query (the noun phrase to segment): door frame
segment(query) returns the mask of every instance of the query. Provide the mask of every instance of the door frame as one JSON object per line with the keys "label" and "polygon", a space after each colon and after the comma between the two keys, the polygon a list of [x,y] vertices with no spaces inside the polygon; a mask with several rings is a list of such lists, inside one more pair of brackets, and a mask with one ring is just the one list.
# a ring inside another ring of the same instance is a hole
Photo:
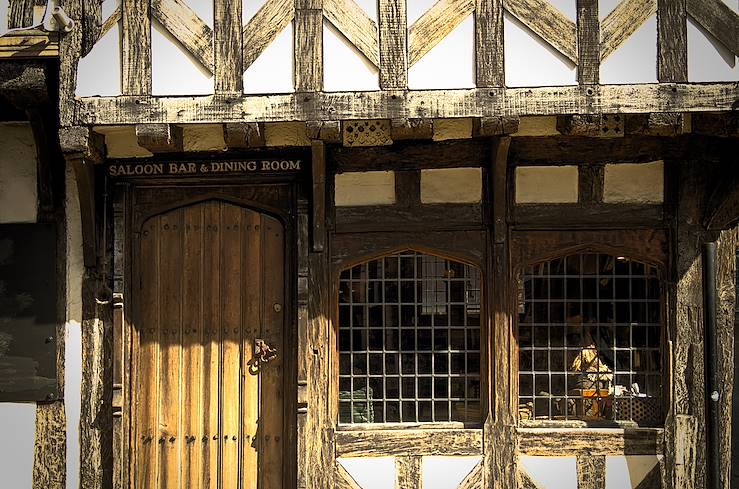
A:
{"label": "door frame", "polygon": [[[163,180],[138,180],[116,182],[113,186],[112,238],[113,248],[113,335],[112,373],[113,377],[113,488],[135,488],[136,443],[131,443],[137,435],[132,421],[133,407],[136,401],[132,374],[138,366],[132,364],[134,349],[138,348],[138,339],[129,319],[136,319],[139,312],[134,284],[140,277],[137,259],[138,234],[145,221],[155,215],[178,208],[210,200],[217,200],[266,214],[277,219],[284,227],[284,257],[285,311],[283,327],[284,353],[282,381],[283,395],[283,461],[282,484],[284,489],[296,487],[297,467],[292,461],[297,460],[297,396],[297,275],[298,246],[307,246],[305,239],[299,239],[297,230],[299,183],[295,178],[261,180],[238,178],[227,181]],[[139,202],[142,192],[170,194],[160,202]]]}

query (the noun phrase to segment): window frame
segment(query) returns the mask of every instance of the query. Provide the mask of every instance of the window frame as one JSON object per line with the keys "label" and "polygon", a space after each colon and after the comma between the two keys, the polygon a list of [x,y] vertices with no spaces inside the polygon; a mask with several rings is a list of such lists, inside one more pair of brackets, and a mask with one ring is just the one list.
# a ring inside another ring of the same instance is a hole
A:
{"label": "window frame", "polygon": [[[332,315],[331,340],[331,352],[335,357],[331,363],[329,416],[336,431],[405,430],[409,429],[482,430],[489,409],[492,380],[492,373],[488,366],[488,356],[490,340],[488,311],[489,297],[489,289],[486,285],[487,277],[484,254],[485,233],[478,231],[462,231],[473,235],[471,245],[461,250],[453,249],[449,246],[430,247],[422,244],[418,244],[419,240],[404,240],[403,233],[394,233],[399,241],[388,246],[386,233],[376,233],[362,234],[360,239],[356,234],[335,235],[333,247],[342,250],[342,255],[338,256],[334,253],[331,270],[332,289],[330,298]],[[339,333],[339,294],[340,278],[342,271],[361,264],[403,252],[413,252],[454,261],[466,266],[477,268],[480,274],[480,403],[481,419],[477,422],[443,422],[353,423],[341,424],[339,417],[339,385],[340,373],[338,357],[339,349],[338,339]],[[433,242],[435,237],[440,238],[439,243],[455,242],[454,236],[460,233],[431,232],[426,239]],[[357,244],[357,239],[365,240],[364,244]]]}

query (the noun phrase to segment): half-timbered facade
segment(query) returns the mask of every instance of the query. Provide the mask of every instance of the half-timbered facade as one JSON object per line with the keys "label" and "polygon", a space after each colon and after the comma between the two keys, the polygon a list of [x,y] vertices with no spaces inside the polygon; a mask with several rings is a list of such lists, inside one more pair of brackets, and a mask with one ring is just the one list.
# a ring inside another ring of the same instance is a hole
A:
{"label": "half-timbered facade", "polygon": [[734,0],[74,0],[42,2],[6,0],[0,32],[0,420],[0,465],[10,487],[308,489],[735,488],[735,315],[739,204],[739,4]]}

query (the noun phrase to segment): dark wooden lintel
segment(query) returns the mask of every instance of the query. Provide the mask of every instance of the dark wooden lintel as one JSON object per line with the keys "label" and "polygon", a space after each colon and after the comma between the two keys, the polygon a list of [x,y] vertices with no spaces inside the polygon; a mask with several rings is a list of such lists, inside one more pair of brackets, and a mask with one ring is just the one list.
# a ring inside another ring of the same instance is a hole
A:
{"label": "dark wooden lintel", "polygon": [[307,137],[312,140],[320,140],[326,143],[338,143],[342,142],[342,138],[341,125],[339,121],[306,121],[306,129]]}
{"label": "dark wooden lintel", "polygon": [[648,162],[663,159],[667,151],[680,152],[682,142],[673,140],[668,144],[664,139],[651,137],[598,138],[557,136],[559,137],[512,137],[510,152],[510,161],[518,165],[550,165],[588,163]]}
{"label": "dark wooden lintel", "polygon": [[369,171],[374,170],[393,170],[397,171],[427,168],[478,167],[486,166],[486,142],[482,140],[471,140],[464,140],[435,142],[425,141],[401,141],[390,146],[380,147],[336,148],[331,152],[330,159],[332,169],[339,172],[357,170]]}
{"label": "dark wooden lintel", "polygon": [[433,136],[433,123],[432,119],[405,118],[401,119],[395,119],[391,120],[391,140],[396,141],[418,139],[431,139]]}
{"label": "dark wooden lintel", "polygon": [[264,123],[227,123],[223,124],[224,138],[226,145],[229,149],[256,148],[265,146],[265,142]]}
{"label": "dark wooden lintel", "polygon": [[494,136],[507,135],[515,133],[519,131],[520,118],[516,116],[499,116],[497,117],[484,117],[475,119],[473,125],[473,135],[476,137],[489,137]]}
{"label": "dark wooden lintel", "polygon": [[166,153],[181,152],[183,149],[183,131],[182,127],[172,124],[136,124],[135,131],[138,145],[154,153]]}
{"label": "dark wooden lintel", "polygon": [[518,228],[535,229],[553,229],[559,227],[585,229],[589,228],[612,229],[627,227],[665,227],[664,210],[662,204],[599,204],[582,202],[575,204],[520,204],[513,207],[512,214],[512,224]]}

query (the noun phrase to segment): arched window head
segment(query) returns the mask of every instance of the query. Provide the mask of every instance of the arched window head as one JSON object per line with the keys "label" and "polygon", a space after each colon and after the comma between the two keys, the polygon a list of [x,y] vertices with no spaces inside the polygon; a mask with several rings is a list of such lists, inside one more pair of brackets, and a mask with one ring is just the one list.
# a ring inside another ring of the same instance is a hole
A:
{"label": "arched window head", "polygon": [[634,422],[640,425],[658,425],[662,423],[662,295],[658,268],[624,256],[599,253],[583,252],[531,265],[524,269],[522,286],[519,292],[518,344],[519,350],[519,415],[522,420],[569,420]]}
{"label": "arched window head", "polygon": [[367,423],[384,423],[481,422],[480,396],[481,391],[480,358],[480,271],[475,267],[444,258],[412,251],[405,251],[365,262],[342,271],[339,290],[339,422],[344,424]]}

